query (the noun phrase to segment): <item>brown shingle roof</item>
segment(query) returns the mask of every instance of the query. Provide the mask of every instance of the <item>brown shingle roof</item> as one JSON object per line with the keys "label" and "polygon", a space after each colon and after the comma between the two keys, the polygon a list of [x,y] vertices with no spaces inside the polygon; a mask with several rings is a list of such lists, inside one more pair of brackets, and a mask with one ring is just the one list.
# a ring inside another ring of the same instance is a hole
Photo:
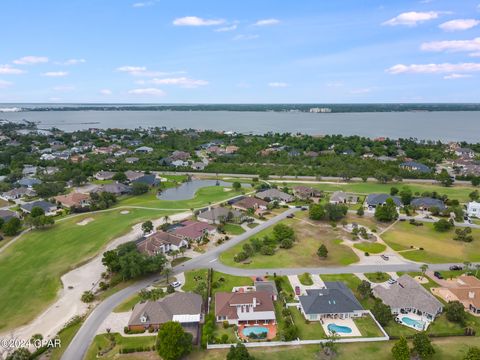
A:
{"label": "brown shingle roof", "polygon": [[226,316],[230,319],[238,319],[236,307],[231,305],[240,304],[252,304],[255,297],[256,301],[256,307],[254,308],[254,312],[267,311],[274,311],[273,301],[270,293],[263,291],[259,291],[255,292],[248,292],[244,293],[236,292],[219,292],[215,294],[215,316]]}
{"label": "brown shingle roof", "polygon": [[74,192],[64,195],[59,195],[53,198],[55,199],[55,200],[63,205],[68,207],[75,206],[80,206],[84,200],[85,201],[89,200],[89,195],[81,193],[75,192]]}
{"label": "brown shingle roof", "polygon": [[266,201],[252,197],[246,197],[234,203],[233,205],[240,208],[244,209],[248,209],[252,208],[253,209],[257,208],[261,206],[265,207],[269,204]]}

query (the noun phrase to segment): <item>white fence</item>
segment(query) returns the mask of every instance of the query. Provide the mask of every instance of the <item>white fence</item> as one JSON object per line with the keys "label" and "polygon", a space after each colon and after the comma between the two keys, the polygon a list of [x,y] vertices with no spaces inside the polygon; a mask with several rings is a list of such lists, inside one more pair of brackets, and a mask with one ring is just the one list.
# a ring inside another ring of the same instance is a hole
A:
{"label": "white fence", "polygon": [[[306,345],[326,343],[333,340],[329,339],[320,339],[316,340],[296,340],[287,342],[283,341],[276,341],[254,342],[248,342],[242,343],[247,347],[263,347],[286,346],[291,346]],[[333,341],[336,343],[351,343],[370,342],[374,342],[389,341],[389,336],[383,328],[378,322],[373,315],[368,309],[365,313],[369,314],[375,322],[378,327],[381,331],[384,336],[379,337],[361,338],[357,337],[347,338],[338,338]],[[230,348],[233,344],[207,344],[207,349],[226,349]]]}

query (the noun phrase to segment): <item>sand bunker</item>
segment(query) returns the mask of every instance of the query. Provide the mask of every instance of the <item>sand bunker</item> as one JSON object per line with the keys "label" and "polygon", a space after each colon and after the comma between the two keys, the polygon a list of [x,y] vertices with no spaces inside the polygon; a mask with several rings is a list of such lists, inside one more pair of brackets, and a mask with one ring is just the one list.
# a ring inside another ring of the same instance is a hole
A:
{"label": "sand bunker", "polygon": [[90,218],[86,218],[81,221],[77,223],[77,225],[82,226],[84,226],[93,221],[94,221],[94,218],[88,217]]}
{"label": "sand bunker", "polygon": [[125,214],[129,214],[131,212],[127,210],[124,210],[120,212],[120,214],[125,215]]}
{"label": "sand bunker", "polygon": [[223,189],[225,193],[226,192],[232,191],[232,188],[225,188]]}

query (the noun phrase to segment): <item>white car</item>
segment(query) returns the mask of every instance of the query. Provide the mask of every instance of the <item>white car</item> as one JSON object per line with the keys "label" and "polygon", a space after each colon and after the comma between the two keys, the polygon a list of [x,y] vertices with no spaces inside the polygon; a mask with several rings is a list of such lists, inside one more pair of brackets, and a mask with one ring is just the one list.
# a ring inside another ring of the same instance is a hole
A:
{"label": "white car", "polygon": [[180,282],[176,281],[174,283],[173,281],[170,285],[174,288],[180,287],[182,284]]}

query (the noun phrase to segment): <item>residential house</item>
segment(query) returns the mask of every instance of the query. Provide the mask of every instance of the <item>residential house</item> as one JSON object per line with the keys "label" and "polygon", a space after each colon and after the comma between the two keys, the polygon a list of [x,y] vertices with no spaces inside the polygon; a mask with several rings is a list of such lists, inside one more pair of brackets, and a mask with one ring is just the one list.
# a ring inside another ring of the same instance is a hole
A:
{"label": "residential house", "polygon": [[93,192],[101,193],[102,192],[106,192],[114,194],[118,196],[118,195],[122,195],[126,194],[131,193],[132,189],[128,186],[124,184],[118,183],[113,183],[111,184],[107,184],[100,186],[92,191]]}
{"label": "residential house", "polygon": [[467,215],[470,217],[480,218],[480,203],[473,201],[471,202],[469,202],[467,206]]}
{"label": "residential house", "polygon": [[190,159],[191,155],[187,152],[175,150],[170,156],[170,158],[172,161],[179,160],[185,161],[189,159]]}
{"label": "residential house", "polygon": [[23,175],[25,176],[29,176],[36,175],[37,173],[37,166],[28,165],[24,165],[22,172]]}
{"label": "residential house", "polygon": [[26,213],[31,213],[32,209],[37,207],[42,209],[47,216],[52,216],[56,214],[58,209],[57,205],[43,200],[38,200],[40,201],[36,201],[28,203],[22,204],[20,207],[21,210]]}
{"label": "residential house", "polygon": [[188,241],[195,241],[199,242],[205,238],[216,233],[216,228],[213,226],[204,222],[189,220],[187,220],[177,224],[171,233]]}
{"label": "residential house", "polygon": [[446,302],[454,301],[458,301],[462,303],[466,311],[478,316],[480,315],[480,280],[474,276],[470,275],[462,275],[457,278],[455,282],[448,282],[448,286],[433,290],[442,297]]}
{"label": "residential house", "polygon": [[396,283],[391,285],[387,288],[382,285],[378,285],[373,288],[373,292],[374,296],[382,300],[385,304],[390,306],[394,315],[407,314],[411,313],[421,317],[427,321],[432,321],[443,311],[443,304],[438,300],[413,278],[405,274],[398,278]]}
{"label": "residential house", "polygon": [[308,157],[315,158],[319,156],[319,153],[315,151],[308,151],[304,152],[304,155]]}
{"label": "residential house", "polygon": [[111,180],[114,176],[116,174],[115,172],[107,171],[99,171],[94,175],[95,179],[102,181],[107,180]]}
{"label": "residential house", "polygon": [[225,151],[226,154],[232,154],[236,153],[239,149],[239,147],[234,145],[228,145],[230,146],[226,146]]}
{"label": "residential house", "polygon": [[270,293],[263,291],[255,291],[253,292],[217,292],[215,295],[215,314],[217,322],[227,322],[232,325],[272,325],[276,324],[276,320],[273,301]]}
{"label": "residential house", "polygon": [[200,171],[204,170],[207,164],[206,164],[202,162],[193,162],[195,163],[191,164],[191,168],[195,170]]}
{"label": "residential house", "polygon": [[455,150],[455,155],[459,156],[460,158],[467,159],[472,159],[475,157],[475,153],[472,149],[468,148],[458,148],[456,149]]}
{"label": "residential house", "polygon": [[406,161],[408,162],[404,162],[399,165],[402,169],[410,171],[414,171],[422,173],[430,173],[431,171],[431,169],[427,166],[421,163],[420,163],[413,161]]}
{"label": "residential house", "polygon": [[335,281],[333,282],[325,282],[325,288],[321,289],[306,289],[306,295],[299,296],[300,309],[306,320],[313,321],[317,321],[326,318],[337,318],[342,319],[356,317],[360,317],[364,315],[365,311],[362,306],[348,287],[342,282]]}
{"label": "residential house", "polygon": [[413,208],[418,209],[422,211],[430,211],[435,208],[439,210],[439,211],[443,211],[447,208],[445,204],[442,200],[429,197],[419,197],[421,198],[416,198],[412,200],[410,204]]}
{"label": "residential house", "polygon": [[23,178],[19,180],[18,179],[17,184],[23,187],[31,188],[35,185],[41,184],[42,182],[41,180],[34,178]]}
{"label": "residential house", "polygon": [[317,198],[317,199],[323,196],[323,192],[320,190],[305,186],[296,186],[294,187],[293,188],[293,192],[295,196],[303,200],[308,200],[313,198]]}
{"label": "residential house", "polygon": [[330,197],[329,202],[333,204],[354,204],[358,203],[359,198],[357,195],[346,193],[342,191],[335,191]]}
{"label": "residential house", "polygon": [[232,204],[232,208],[244,211],[248,211],[250,209],[254,209],[252,210],[256,211],[258,210],[263,211],[267,210],[268,202],[264,201],[265,200],[255,198],[253,197],[245,197],[237,201]]}
{"label": "residential house", "polygon": [[392,199],[396,206],[399,207],[402,205],[400,198],[396,196],[392,196],[388,194],[384,193],[374,193],[368,195],[365,202],[367,207],[370,209],[374,209],[378,206],[383,205],[386,203],[387,199]]}
{"label": "residential house", "polygon": [[132,181],[132,183],[140,183],[148,185],[149,187],[153,187],[158,185],[159,183],[160,185],[160,180],[156,178],[156,175],[154,174],[146,174]]}
{"label": "residential house", "polygon": [[126,170],[124,174],[126,175],[128,181],[131,182],[132,182],[144,176],[145,175],[144,172],[143,172],[128,170],[127,172]]}
{"label": "residential house", "polygon": [[202,305],[203,301],[201,296],[197,294],[188,292],[175,292],[155,301],[149,301],[138,303],[134,307],[128,323],[129,330],[134,331],[139,331],[149,329],[156,331],[164,324],[171,321],[179,322],[185,330],[193,335],[193,342],[197,343],[199,332],[199,324],[203,321],[202,314]]}
{"label": "residential house", "polygon": [[212,208],[203,212],[199,213],[197,216],[198,221],[205,222],[209,224],[218,224],[224,222],[240,223],[245,220],[246,216],[238,210],[221,207],[215,207],[217,208]]}
{"label": "residential house", "polygon": [[145,146],[142,146],[136,149],[135,150],[136,153],[141,153],[145,154],[153,152],[153,148]]}
{"label": "residential house", "polygon": [[188,241],[174,234],[163,231],[158,231],[150,235],[144,237],[137,241],[137,249],[141,252],[146,254],[150,256],[161,254],[165,254],[171,251],[178,250],[182,247],[188,246]]}
{"label": "residential house", "polygon": [[291,195],[274,188],[273,188],[262,191],[255,194],[255,197],[271,202],[272,201],[276,201],[283,202],[287,203],[292,202],[296,199]]}
{"label": "residential house", "polygon": [[32,197],[36,195],[36,194],[35,190],[25,187],[20,187],[8,191],[3,193],[1,197],[3,199],[7,201],[20,199],[21,198],[25,196],[28,197]]}
{"label": "residential house", "polygon": [[57,203],[64,207],[69,208],[75,207],[76,208],[84,208],[89,206],[90,204],[90,196],[86,194],[77,192],[71,192],[71,193],[64,195],[59,195],[55,197],[54,198]]}
{"label": "residential house", "polygon": [[255,281],[254,284],[255,291],[261,292],[265,292],[269,293],[273,301],[277,301],[278,297],[278,290],[274,281],[268,281],[264,280],[266,281]]}
{"label": "residential house", "polygon": [[181,160],[175,160],[171,162],[170,165],[176,167],[187,167],[189,165],[188,162]]}
{"label": "residential house", "polygon": [[139,161],[139,158],[137,157],[127,157],[126,159],[125,157],[125,162],[129,164],[131,164],[135,163]]}
{"label": "residential house", "polygon": [[11,218],[16,217],[17,217],[17,214],[15,212],[8,210],[1,210],[0,208],[0,219],[2,219],[4,223],[10,220]]}

